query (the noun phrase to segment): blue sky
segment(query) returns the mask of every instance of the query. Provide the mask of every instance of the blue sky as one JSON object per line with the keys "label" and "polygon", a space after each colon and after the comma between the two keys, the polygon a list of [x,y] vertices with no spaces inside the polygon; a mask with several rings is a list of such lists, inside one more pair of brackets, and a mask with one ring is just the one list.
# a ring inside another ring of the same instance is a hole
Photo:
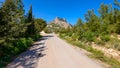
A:
{"label": "blue sky", "polygon": [[[38,18],[42,18],[46,20],[48,22],[52,21],[56,17],[66,18],[68,22],[72,24],[72,25],[76,23],[77,19],[80,18],[84,20],[84,15],[88,10],[93,9],[94,9],[96,15],[97,14],[98,16],[98,8],[99,8],[101,3],[110,4],[110,3],[113,4],[113,0],[23,0],[25,12],[28,12],[30,4],[32,4],[33,8],[33,13],[34,17]],[[0,0],[0,1],[4,1],[2,0]]]}

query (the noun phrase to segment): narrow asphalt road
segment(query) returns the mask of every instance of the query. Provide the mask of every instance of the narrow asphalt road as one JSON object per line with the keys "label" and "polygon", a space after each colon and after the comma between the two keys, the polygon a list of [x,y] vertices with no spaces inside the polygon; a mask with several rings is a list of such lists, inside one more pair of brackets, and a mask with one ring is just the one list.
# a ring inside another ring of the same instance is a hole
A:
{"label": "narrow asphalt road", "polygon": [[[8,64],[6,68],[103,68],[100,64],[95,62],[91,59],[89,58],[84,54],[74,48],[69,44],[68,44],[64,41],[57,37],[56,35],[52,34],[48,34],[46,35],[41,39],[33,44],[33,46],[28,50],[20,55],[19,56],[19,57],[14,60],[14,61],[9,64]],[[40,55],[41,54],[43,55]]]}

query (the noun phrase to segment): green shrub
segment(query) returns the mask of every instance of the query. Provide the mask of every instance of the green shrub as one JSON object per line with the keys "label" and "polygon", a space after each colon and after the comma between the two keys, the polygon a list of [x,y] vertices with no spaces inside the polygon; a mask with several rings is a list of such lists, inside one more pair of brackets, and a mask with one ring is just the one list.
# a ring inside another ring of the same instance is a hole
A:
{"label": "green shrub", "polygon": [[114,46],[114,48],[120,51],[120,43],[115,43]]}
{"label": "green shrub", "polygon": [[4,68],[8,63],[9,62],[11,61],[10,56],[8,55],[4,56],[1,56],[0,59],[0,68]]}
{"label": "green shrub", "polygon": [[84,33],[84,37],[88,40],[86,41],[94,41],[95,35],[93,32],[89,31],[88,31]]}
{"label": "green shrub", "polygon": [[93,50],[92,46],[88,45],[88,47],[86,44],[85,48],[87,51],[92,52]]}
{"label": "green shrub", "polygon": [[[3,48],[2,46],[2,50],[4,54],[5,55],[0,56],[0,68],[2,68],[7,64],[9,64],[7,63],[11,61],[11,57],[14,56],[15,56],[26,50],[33,42],[33,39],[31,38],[19,38],[21,39],[11,42],[7,43],[9,42],[5,42],[2,44]],[[38,35],[37,38],[39,37]]]}
{"label": "green shrub", "polygon": [[16,45],[20,50],[21,51],[25,51],[23,50],[27,49],[27,42],[26,38],[22,38],[19,40],[18,41]]}
{"label": "green shrub", "polygon": [[3,64],[0,63],[0,68],[3,68]]}
{"label": "green shrub", "polygon": [[108,35],[101,35],[101,37],[100,37],[102,41],[106,42],[110,41],[110,36]]}
{"label": "green shrub", "polygon": [[4,42],[2,49],[3,47],[2,52],[3,50],[4,54],[9,54],[7,55],[14,54],[12,52],[14,49],[14,47],[12,43],[8,43]]}
{"label": "green shrub", "polygon": [[67,36],[71,37],[73,33],[71,32],[67,32],[66,35]]}
{"label": "green shrub", "polygon": [[52,33],[52,30],[51,32],[50,28],[45,27],[47,28],[44,29],[45,33]]}
{"label": "green shrub", "polygon": [[120,40],[116,38],[111,38],[109,42],[110,47],[111,47],[115,49],[120,51]]}
{"label": "green shrub", "polygon": [[40,34],[35,34],[37,35],[34,35],[33,39],[36,41],[37,40],[42,37]]}
{"label": "green shrub", "polygon": [[85,44],[84,46],[81,42],[78,46],[79,47],[85,49]]}
{"label": "green shrub", "polygon": [[94,57],[100,59],[98,60],[104,61],[105,60],[104,55],[105,54],[101,51],[96,49],[93,49],[92,52],[94,55],[93,54]]}
{"label": "green shrub", "polygon": [[60,33],[59,36],[61,38],[65,37],[63,36],[65,35]]}
{"label": "green shrub", "polygon": [[14,51],[13,51],[15,55],[18,54],[19,54],[20,50],[19,49],[21,48],[15,47],[14,46]]}
{"label": "green shrub", "polygon": [[29,46],[33,43],[33,39],[31,38],[27,38],[27,42],[26,40],[27,46]]}
{"label": "green shrub", "polygon": [[96,40],[98,39],[94,40],[94,41],[96,44],[104,46],[105,44],[105,42],[101,40]]}
{"label": "green shrub", "polygon": [[79,40],[80,37],[81,36],[75,33],[73,33],[71,37],[74,41]]}

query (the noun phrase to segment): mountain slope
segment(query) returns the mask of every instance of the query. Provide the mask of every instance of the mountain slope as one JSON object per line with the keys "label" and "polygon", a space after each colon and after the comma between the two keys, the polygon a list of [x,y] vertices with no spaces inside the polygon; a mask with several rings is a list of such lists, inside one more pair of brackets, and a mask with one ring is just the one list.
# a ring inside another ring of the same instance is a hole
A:
{"label": "mountain slope", "polygon": [[65,18],[62,18],[56,17],[52,22],[48,24],[45,30],[45,32],[56,32],[60,31],[60,29],[72,28],[72,25],[67,22]]}

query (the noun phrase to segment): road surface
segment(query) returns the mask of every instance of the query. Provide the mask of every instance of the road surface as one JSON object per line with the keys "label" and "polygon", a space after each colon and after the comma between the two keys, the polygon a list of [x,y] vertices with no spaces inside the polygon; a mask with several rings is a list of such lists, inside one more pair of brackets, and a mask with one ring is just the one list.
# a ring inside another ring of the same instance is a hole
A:
{"label": "road surface", "polygon": [[60,39],[55,35],[51,36],[47,39],[45,44],[46,48],[46,50],[42,53],[47,55],[39,59],[37,64],[36,68],[102,68],[102,67],[101,65],[96,63],[92,60],[90,59],[82,53],[81,53],[76,50],[70,45],[68,44],[64,41]]}
{"label": "road surface", "polygon": [[[45,35],[41,40],[36,42],[28,51],[20,55],[20,56],[7,66],[7,68],[104,68],[98,63],[97,63],[91,59],[89,58],[84,54],[74,48],[69,44],[68,44],[64,41],[57,37],[56,35],[52,34],[47,34],[49,35]],[[39,54],[42,53],[42,55]]]}

